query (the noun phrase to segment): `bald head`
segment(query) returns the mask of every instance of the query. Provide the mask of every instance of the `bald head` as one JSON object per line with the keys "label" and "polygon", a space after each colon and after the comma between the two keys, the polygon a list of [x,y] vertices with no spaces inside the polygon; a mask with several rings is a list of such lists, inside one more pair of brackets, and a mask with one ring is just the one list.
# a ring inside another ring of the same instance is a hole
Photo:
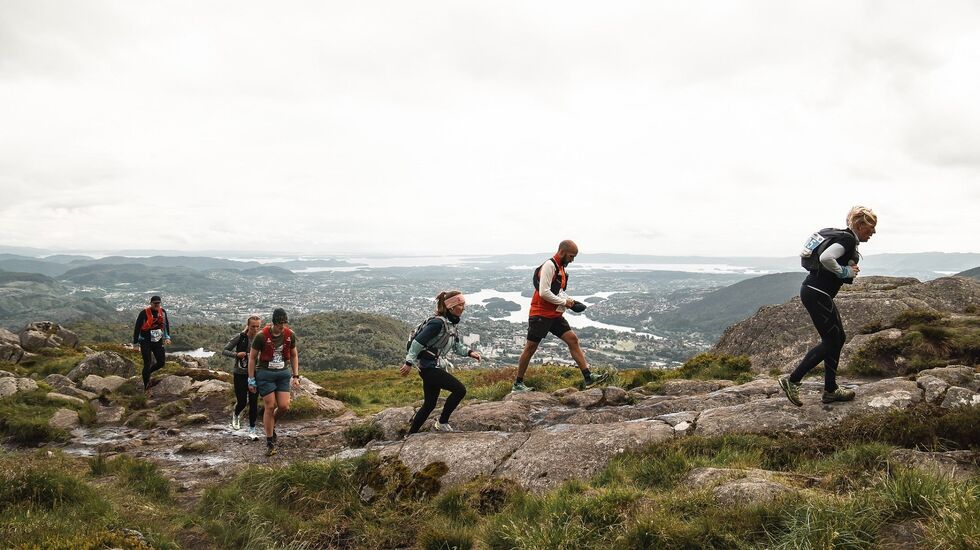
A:
{"label": "bald head", "polygon": [[578,253],[578,247],[572,240],[564,240],[560,242],[557,255],[561,260],[562,265],[566,266],[574,260]]}

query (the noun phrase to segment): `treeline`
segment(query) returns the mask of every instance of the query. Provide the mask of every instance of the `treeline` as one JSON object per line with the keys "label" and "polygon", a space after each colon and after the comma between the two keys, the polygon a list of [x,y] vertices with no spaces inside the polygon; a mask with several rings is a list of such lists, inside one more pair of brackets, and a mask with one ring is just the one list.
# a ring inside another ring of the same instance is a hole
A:
{"label": "treeline", "polygon": [[[311,370],[377,369],[398,364],[404,359],[406,341],[411,327],[405,323],[382,315],[354,312],[324,312],[293,319],[290,326],[299,336],[301,368]],[[171,328],[173,344],[168,351],[183,351],[201,348],[218,353],[230,339],[242,330],[244,321],[240,324],[174,324]],[[78,334],[81,340],[99,343],[131,343],[133,324],[81,321],[67,327]],[[220,369],[226,361],[223,357],[213,357],[212,365]]]}

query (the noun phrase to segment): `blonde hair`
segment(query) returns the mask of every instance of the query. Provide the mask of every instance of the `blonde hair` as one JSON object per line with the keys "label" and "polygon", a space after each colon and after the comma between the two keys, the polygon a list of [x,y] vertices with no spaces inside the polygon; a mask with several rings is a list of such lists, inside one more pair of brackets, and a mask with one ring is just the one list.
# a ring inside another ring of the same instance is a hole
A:
{"label": "blonde hair", "polygon": [[436,298],[437,302],[436,311],[435,310],[436,315],[443,316],[448,312],[448,308],[445,305],[445,300],[454,296],[462,294],[462,292],[458,290],[451,290],[439,293]]}
{"label": "blonde hair", "polygon": [[261,319],[258,315],[253,315],[247,318],[246,324],[243,331],[247,331],[248,329],[249,323],[253,320],[255,320],[260,321],[260,325],[261,325]]}
{"label": "blonde hair", "polygon": [[862,206],[854,206],[849,211],[846,218],[847,227],[853,229],[857,223],[861,223],[873,227],[877,225],[877,215],[869,208]]}

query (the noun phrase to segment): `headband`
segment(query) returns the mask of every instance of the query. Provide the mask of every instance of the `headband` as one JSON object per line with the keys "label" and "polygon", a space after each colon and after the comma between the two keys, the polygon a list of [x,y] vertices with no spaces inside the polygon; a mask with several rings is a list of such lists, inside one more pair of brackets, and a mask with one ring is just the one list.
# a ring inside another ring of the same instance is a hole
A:
{"label": "headband", "polygon": [[465,304],[465,299],[463,294],[459,294],[445,299],[444,304],[447,309],[451,309],[456,306],[461,304]]}

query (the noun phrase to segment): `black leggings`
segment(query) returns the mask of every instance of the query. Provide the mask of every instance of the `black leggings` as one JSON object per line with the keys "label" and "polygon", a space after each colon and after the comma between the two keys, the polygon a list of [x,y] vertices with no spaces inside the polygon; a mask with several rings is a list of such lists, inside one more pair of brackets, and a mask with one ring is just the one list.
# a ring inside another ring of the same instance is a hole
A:
{"label": "black leggings", "polygon": [[821,342],[810,350],[790,376],[790,382],[799,383],[805,375],[822,361],[824,362],[825,382],[825,391],[832,392],[837,389],[836,376],[841,351],[845,342],[845,335],[841,317],[832,298],[824,293],[804,285],[801,289],[801,300],[821,338]]}
{"label": "black leggings", "polygon": [[447,372],[439,368],[421,368],[419,372],[423,382],[424,402],[422,406],[417,412],[412,422],[409,434],[418,432],[422,425],[434,409],[441,389],[451,391],[446,401],[439,419],[439,423],[447,423],[451,414],[465,396],[467,390],[460,381]]}
{"label": "black leggings", "polygon": [[247,374],[242,374],[234,373],[234,388],[236,399],[236,403],[234,411],[236,417],[245,409],[247,403],[249,410],[249,427],[255,427],[257,415],[257,393],[250,393],[248,390],[247,380],[248,378]]}
{"label": "black leggings", "polygon": [[[139,344],[143,363],[142,376],[144,386],[144,390],[148,389],[150,384],[150,379],[152,372],[163,368],[165,363],[165,352],[163,342],[151,342],[141,341]],[[151,368],[151,358],[155,360]]]}

